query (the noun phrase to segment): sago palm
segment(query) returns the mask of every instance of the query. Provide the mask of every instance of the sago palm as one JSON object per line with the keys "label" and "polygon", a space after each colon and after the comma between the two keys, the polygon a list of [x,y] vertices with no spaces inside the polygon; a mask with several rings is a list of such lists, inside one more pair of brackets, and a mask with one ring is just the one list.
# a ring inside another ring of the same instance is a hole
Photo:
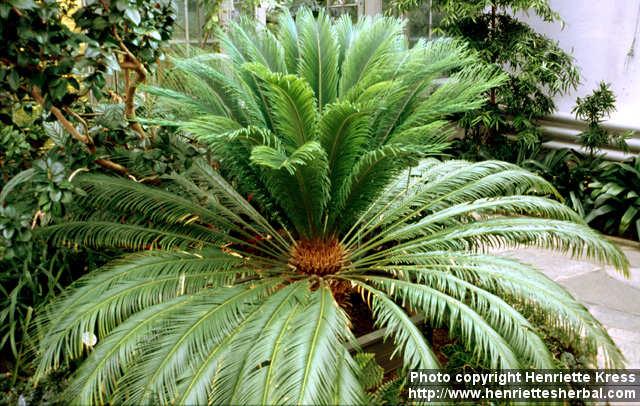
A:
{"label": "sago palm", "polygon": [[598,351],[608,366],[622,366],[622,356],[602,326],[565,290],[528,265],[488,253],[495,247],[537,246],[591,258],[626,271],[627,261],[618,249],[593,231],[571,210],[546,196],[556,195],[551,184],[514,165],[493,161],[473,163],[425,158],[444,149],[446,115],[477,107],[485,90],[502,80],[459,45],[445,40],[406,46],[399,21],[383,18],[332,22],[323,14],[316,18],[304,10],[295,21],[285,14],[274,33],[234,24],[222,41],[224,53],[174,61],[169,88],[149,90],[162,98],[163,120],[211,147],[223,174],[200,160],[186,173],[164,178],[165,189],[153,188],[128,180],[89,174],[75,177],[74,182],[87,191],[84,217],[42,230],[54,243],[125,249],[135,251],[80,279],[42,314],[38,325],[44,333],[38,352],[38,378],[72,359],[84,358],[64,396],[79,403],[272,404],[358,404],[366,401],[355,356],[358,350],[348,311],[348,295],[360,295],[407,368],[439,368],[438,358],[411,317],[420,313],[431,326],[443,326],[487,366],[499,368],[553,368],[552,354],[520,309],[546,316],[547,323]]}

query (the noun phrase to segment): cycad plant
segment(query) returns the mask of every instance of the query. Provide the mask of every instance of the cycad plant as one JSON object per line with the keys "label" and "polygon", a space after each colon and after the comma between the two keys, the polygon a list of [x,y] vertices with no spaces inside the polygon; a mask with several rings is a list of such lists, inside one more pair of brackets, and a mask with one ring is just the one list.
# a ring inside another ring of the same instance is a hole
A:
{"label": "cycad plant", "polygon": [[151,90],[162,98],[163,120],[209,146],[222,167],[220,173],[202,159],[187,172],[165,178],[166,189],[152,188],[129,180],[89,174],[79,175],[73,181],[86,191],[84,217],[42,230],[54,243],[128,249],[134,251],[79,280],[42,315],[37,378],[73,359],[83,358],[65,397],[78,403],[271,404],[356,404],[366,402],[346,300],[359,293],[407,368],[439,368],[437,357],[411,316],[421,313],[432,326],[443,326],[488,366],[502,368],[553,367],[552,355],[518,307],[546,315],[548,323],[599,351],[608,366],[622,366],[622,356],[600,324],[563,289],[530,266],[488,253],[491,248],[529,245],[583,255],[626,271],[628,263],[618,249],[587,227],[577,215],[561,203],[542,197],[556,194],[551,184],[517,166],[494,161],[475,163],[424,158],[445,148],[446,115],[478,107],[484,92],[503,80],[458,44],[444,40],[407,47],[399,20],[385,18],[332,21],[303,10],[296,19],[284,14],[276,31],[257,31],[249,25],[233,25],[222,41],[224,53],[176,61],[169,88]]}

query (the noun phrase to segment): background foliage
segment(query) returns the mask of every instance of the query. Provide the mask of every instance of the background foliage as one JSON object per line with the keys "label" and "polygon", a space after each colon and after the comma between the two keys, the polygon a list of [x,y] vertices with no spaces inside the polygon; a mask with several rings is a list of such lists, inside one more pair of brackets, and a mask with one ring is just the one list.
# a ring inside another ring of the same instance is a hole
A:
{"label": "background foliage", "polygon": [[[465,114],[460,120],[460,124],[465,130],[465,139],[460,145],[463,154],[476,157],[505,159],[520,162],[529,157],[542,140],[536,121],[555,110],[553,97],[575,87],[579,81],[578,69],[574,66],[572,57],[561,49],[556,42],[539,33],[516,17],[518,12],[532,12],[547,22],[561,22],[560,16],[552,10],[547,0],[479,1],[433,0],[433,7],[442,17],[437,33],[463,39],[479,52],[487,62],[499,65],[509,76],[509,81],[503,85],[489,91],[487,97],[489,102],[482,108]],[[410,9],[423,2],[412,0],[397,0],[393,5],[400,11]]]}
{"label": "background foliage", "polygon": [[[70,180],[81,170],[104,170],[137,176],[136,170],[143,166],[147,174],[164,173],[163,161],[172,159],[169,151],[161,156],[152,152],[157,138],[162,145],[167,136],[150,134],[135,120],[135,111],[144,104],[136,95],[137,86],[147,80],[148,69],[153,69],[162,55],[161,47],[171,36],[175,13],[171,0],[145,1],[134,0],[86,1],[81,8],[75,2],[48,0],[14,0],[0,3],[0,41],[7,45],[0,50],[0,190],[0,267],[3,271],[1,277],[0,347],[6,355],[0,362],[0,370],[12,370],[14,380],[25,365],[21,360],[31,344],[23,334],[30,322],[34,309],[57,294],[68,284],[88,269],[102,263],[111,253],[98,253],[88,250],[52,249],[47,243],[33,238],[33,229],[68,215],[75,199],[84,195]],[[124,167],[144,150],[150,150],[147,162],[132,169]]]}

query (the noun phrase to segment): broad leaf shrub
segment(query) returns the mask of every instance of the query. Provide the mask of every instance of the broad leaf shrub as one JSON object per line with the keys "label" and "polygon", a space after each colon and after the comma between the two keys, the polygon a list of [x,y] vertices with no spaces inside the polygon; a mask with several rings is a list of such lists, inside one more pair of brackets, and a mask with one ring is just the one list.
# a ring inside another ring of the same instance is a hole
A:
{"label": "broad leaf shrub", "polygon": [[[136,119],[136,90],[147,78],[150,69],[162,55],[161,45],[171,37],[175,14],[172,0],[88,0],[80,5],[70,1],[45,0],[37,2],[33,0],[9,0],[0,4],[0,41],[8,45],[0,49],[0,110],[6,110],[7,106],[33,100],[50,118],[58,121],[69,135],[92,155],[95,163],[109,170],[126,174],[128,169],[105,157],[102,143],[95,139],[85,113],[94,114],[87,105],[90,98],[101,100],[106,93],[123,104],[122,112],[130,129],[141,139],[148,138],[145,130]],[[110,92],[106,85],[107,77],[119,71],[124,81],[123,96]],[[5,123],[10,124],[0,115]]]}
{"label": "broad leaf shrub", "polygon": [[584,190],[585,196],[580,208],[585,212],[585,220],[589,223],[608,234],[625,236],[640,241],[640,158],[637,157],[626,162],[603,162],[599,165],[594,181],[587,184]]}
{"label": "broad leaf shrub", "polygon": [[[348,292],[361,295],[407,368],[440,368],[436,355],[409,315],[420,312],[432,326],[443,326],[487,366],[498,368],[553,367],[552,356],[535,328],[516,308],[524,308],[542,315],[547,323],[599,353],[607,367],[622,367],[624,359],[603,327],[569,293],[529,265],[488,253],[491,248],[534,246],[591,258],[626,272],[629,264],[619,249],[587,227],[579,216],[562,204],[542,196],[557,194],[548,182],[512,164],[494,161],[475,163],[427,158],[445,148],[446,116],[481,106],[484,92],[505,80],[459,44],[445,40],[406,46],[399,21],[389,18],[367,18],[353,24],[347,17],[333,23],[324,15],[301,11],[295,20],[285,13],[276,31],[256,30],[250,25],[233,25],[222,40],[224,53],[174,61],[174,86],[153,90],[164,102],[161,121],[208,145],[220,162],[221,173],[199,159],[185,173],[165,176],[165,188],[153,188],[134,181],[95,174],[78,174],[73,183],[87,194],[77,201],[85,208],[84,215],[38,231],[53,243],[124,249],[133,251],[78,280],[39,317],[38,327],[44,333],[37,355],[38,379],[74,359],[83,360],[63,398],[82,404],[111,403],[349,404],[366,403],[364,361],[347,348],[358,350],[345,302]],[[390,397],[398,380],[377,393],[379,399]]]}
{"label": "broad leaf shrub", "polygon": [[[141,101],[135,97],[136,89],[162,56],[162,44],[171,37],[175,8],[170,0],[64,1],[7,0],[0,3],[0,40],[4,45],[0,50],[0,262],[2,285],[0,289],[0,373],[12,370],[14,383],[18,375],[28,375],[21,360],[26,347],[33,344],[23,333],[30,321],[33,309],[60,291],[87,268],[94,268],[103,263],[103,254],[84,250],[80,253],[64,249],[51,250],[47,243],[33,238],[33,228],[70,215],[71,202],[80,191],[69,182],[75,171],[81,168],[113,170],[136,177],[143,172],[145,177],[162,175],[165,169],[160,165],[151,169],[148,162],[138,163],[141,149],[149,150],[167,167],[174,166],[174,150],[158,153],[167,144],[165,134],[147,135],[134,116]],[[106,83],[110,75],[116,85],[114,91]],[[121,163],[134,164],[131,169]],[[89,103],[99,99],[100,104]]]}

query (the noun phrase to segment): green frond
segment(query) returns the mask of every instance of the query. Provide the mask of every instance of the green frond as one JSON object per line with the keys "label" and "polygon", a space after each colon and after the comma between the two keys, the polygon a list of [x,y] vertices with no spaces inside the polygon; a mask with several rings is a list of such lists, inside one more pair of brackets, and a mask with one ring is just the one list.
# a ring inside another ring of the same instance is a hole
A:
{"label": "green frond", "polygon": [[451,136],[453,131],[449,126],[448,122],[443,120],[439,120],[422,126],[415,127],[399,132],[393,133],[386,141],[386,143],[392,145],[396,144],[401,145],[418,145],[433,144],[448,145]]}
{"label": "green frond", "polygon": [[[252,317],[248,318],[246,326],[232,345],[230,352],[238,355],[231,358],[218,373],[216,387],[212,401],[216,404],[226,403],[233,404],[257,404],[264,403],[263,399],[268,399],[268,393],[273,387],[274,372],[276,367],[275,360],[279,355],[280,351],[286,350],[281,344],[283,325],[293,311],[308,300],[309,286],[305,279],[288,285],[279,290],[263,302],[258,308],[259,312]],[[265,368],[252,368],[256,365],[263,365]]]}
{"label": "green frond", "polygon": [[347,380],[341,380],[344,385],[350,382],[350,387],[343,389],[348,393],[347,404],[359,404],[362,399],[362,389],[355,378],[357,370],[345,371],[346,368],[352,369],[355,365],[338,363],[339,357],[344,355],[344,343],[348,340],[349,322],[346,315],[336,302],[329,287],[321,283],[320,287],[311,294],[309,302],[299,313],[293,321],[292,329],[286,338],[285,346],[286,350],[281,359],[276,375],[279,385],[274,388],[273,398],[276,404],[290,403],[303,404],[329,404],[334,399],[333,382],[340,373],[343,377],[346,371],[351,377]]}
{"label": "green frond", "polygon": [[179,118],[195,116],[200,114],[219,115],[224,114],[224,108],[221,106],[219,97],[215,93],[211,95],[204,100],[200,100],[196,95],[190,94],[180,90],[169,89],[166,84],[165,87],[147,86],[144,89],[148,94],[154,96],[159,100],[160,112],[165,113],[171,113]]}
{"label": "green frond", "polygon": [[282,279],[273,280],[264,280],[249,282],[231,287],[223,287],[201,292],[195,297],[195,301],[184,311],[166,318],[162,334],[158,336],[142,350],[143,354],[136,362],[136,368],[127,370],[120,383],[118,397],[130,404],[155,403],[168,403],[179,395],[179,381],[185,371],[195,367],[211,367],[203,356],[213,347],[226,339],[244,319],[246,313],[252,309],[255,301],[268,295]]}
{"label": "green frond", "polygon": [[351,246],[350,242],[357,236],[359,239],[366,235],[368,231],[376,228],[375,223],[380,220],[386,219],[386,213],[394,207],[402,205],[402,201],[409,201],[414,195],[407,193],[415,187],[417,183],[421,183],[419,177],[414,175],[415,173],[419,174],[441,162],[434,159],[425,159],[418,162],[416,167],[405,169],[384,187],[366,209],[362,211],[351,227],[345,234],[343,238],[344,245]]}
{"label": "green frond", "polygon": [[287,73],[295,73],[297,70],[299,54],[298,46],[299,36],[298,29],[294,20],[288,9],[285,9],[280,15],[278,19],[278,27],[277,36],[283,48],[285,65],[287,69]]}
{"label": "green frond", "polygon": [[79,404],[107,404],[106,394],[114,392],[117,387],[116,383],[122,374],[122,366],[134,361],[136,353],[153,334],[158,334],[153,330],[162,327],[165,318],[171,314],[182,311],[194,301],[192,296],[180,296],[173,299],[148,308],[137,313],[113,330],[89,355],[75,374],[71,383],[64,393],[65,398],[72,399]]}
{"label": "green frond", "polygon": [[392,405],[397,403],[403,393],[406,382],[406,376],[399,376],[395,378],[387,381],[378,387],[376,391],[373,393],[371,398],[373,403],[379,405]]}
{"label": "green frond", "polygon": [[65,294],[56,299],[38,319],[38,328],[48,332],[41,342],[40,351],[40,364],[36,376],[40,377],[50,370],[58,367],[65,360],[74,359],[85,353],[81,335],[86,332],[96,333],[99,338],[105,337],[121,321],[140,310],[180,295],[200,290],[205,287],[231,283],[239,276],[252,274],[253,272],[241,269],[230,271],[231,266],[239,264],[238,258],[214,250],[195,255],[178,252],[174,253],[153,251],[130,255],[112,263],[96,274],[81,278],[71,286]]}
{"label": "green frond", "polygon": [[399,131],[426,124],[450,114],[474,110],[486,103],[485,92],[502,84],[507,79],[505,75],[500,74],[497,68],[480,64],[468,66],[447,78],[443,84],[408,116],[398,128]]}
{"label": "green frond", "polygon": [[[528,320],[500,297],[467,281],[461,279],[446,271],[422,266],[402,267],[401,270],[416,275],[416,283],[425,283],[430,286],[465,303],[486,320],[495,331],[505,338],[511,348],[525,366],[543,369],[553,369],[554,365],[551,354],[542,340],[535,332],[534,328]],[[392,274],[397,269],[389,267]]]}
{"label": "green frond", "polygon": [[191,224],[185,225],[158,225],[153,228],[140,225],[123,224],[107,221],[71,221],[54,225],[34,231],[39,236],[45,238],[55,245],[73,247],[80,245],[95,248],[116,248],[134,251],[156,249],[179,249],[184,250],[190,248],[200,249],[208,247],[217,247],[223,240],[220,233],[209,229]]}
{"label": "green frond", "polygon": [[[236,21],[230,21],[226,33],[220,33],[220,39],[221,47],[226,54],[230,55],[234,63],[239,66],[249,61],[253,61],[263,65],[273,71],[279,72],[281,67],[280,63],[283,55],[283,51],[277,47],[264,46],[265,38],[273,34],[264,32],[259,36],[256,25],[247,18]],[[279,55],[270,54],[272,51]]]}
{"label": "green frond", "polygon": [[[346,348],[336,350],[337,351],[337,359],[336,374],[333,378],[333,395],[330,404],[365,404],[369,399],[367,395],[364,391],[363,381],[376,379],[370,371],[375,367],[369,364],[363,366],[356,357],[363,353],[358,353],[354,358]],[[378,366],[377,372],[381,373],[382,368]]]}
{"label": "green frond", "polygon": [[351,172],[356,161],[365,151],[370,131],[369,122],[369,116],[356,105],[349,102],[340,102],[326,106],[318,125],[319,140],[327,154],[329,173],[332,185],[331,196],[335,196],[340,185],[344,182]]}
{"label": "green frond", "polygon": [[345,224],[352,224],[357,215],[367,208],[386,185],[406,167],[417,162],[418,158],[424,155],[441,153],[446,145],[440,144],[414,146],[388,145],[364,153],[356,163],[351,172],[341,185],[337,185],[338,191],[332,198],[332,211],[331,216],[340,215],[340,221]]}
{"label": "green frond", "polygon": [[264,125],[264,117],[248,85],[238,78],[227,56],[216,54],[206,54],[188,58],[172,58],[171,62],[173,66],[163,74],[163,87],[151,86],[144,87],[145,91],[159,99],[157,104],[160,112],[168,112],[175,117],[183,120],[203,114],[218,115],[232,119],[243,125],[258,124]]}
{"label": "green frond", "polygon": [[382,384],[384,377],[384,369],[376,362],[374,353],[358,353],[353,357],[357,364],[360,371],[359,375],[359,379],[362,383],[363,387],[368,390],[376,388]]}
{"label": "green frond", "polygon": [[[385,143],[401,124],[425,104],[431,103],[429,99],[434,91],[434,81],[449,75],[458,68],[470,65],[482,65],[478,58],[471,54],[463,44],[449,39],[439,39],[431,41],[417,43],[407,53],[405,59],[390,76],[395,86],[388,87],[382,99],[386,107],[380,111],[375,123],[376,133],[376,145],[381,145]],[[404,132],[430,123],[417,126],[408,126],[399,132]],[[437,113],[432,118],[443,118],[445,114]]]}
{"label": "green frond", "polygon": [[248,147],[261,146],[262,145],[275,148],[281,148],[281,142],[277,135],[273,134],[269,129],[253,126],[241,128],[232,131],[220,133],[201,134],[199,138],[212,147],[213,151],[219,152],[223,155],[225,146],[235,142],[246,143]]}
{"label": "green frond", "polygon": [[479,199],[473,202],[457,204],[423,217],[415,222],[411,222],[396,229],[385,229],[383,233],[385,239],[397,241],[435,233],[441,229],[444,225],[471,222],[497,216],[525,216],[570,221],[580,224],[585,224],[580,216],[568,207],[558,202],[546,198],[535,196],[517,196],[505,197],[486,199]]}
{"label": "green frond", "polygon": [[298,39],[299,51],[297,73],[312,87],[317,103],[317,107],[321,112],[325,105],[334,101],[337,96],[338,78],[338,45],[334,36],[330,20],[322,8],[316,19],[309,9],[304,9],[297,14],[298,28]]}
{"label": "green frond", "polygon": [[86,196],[82,199],[84,205],[105,210],[112,210],[122,213],[135,213],[155,222],[180,225],[187,225],[196,221],[203,223],[220,224],[221,213],[210,210],[190,200],[173,193],[154,188],[126,179],[96,174],[81,174],[74,179],[74,183],[80,187],[86,192]]}
{"label": "green frond", "polygon": [[31,168],[22,171],[17,174],[10,179],[5,183],[3,187],[0,191],[0,204],[4,205],[7,198],[12,191],[21,184],[26,182],[32,179],[35,174],[35,168]]}
{"label": "green frond", "polygon": [[[198,360],[199,364],[194,366],[194,371],[186,374],[180,380],[180,384],[177,390],[179,396],[176,401],[177,404],[201,404],[210,402],[214,404],[229,403],[230,394],[227,390],[232,386],[238,385],[238,380],[244,371],[238,367],[247,367],[236,362],[238,358],[233,352],[242,349],[243,353],[249,350],[249,342],[241,341],[241,337],[257,317],[261,316],[267,303],[263,303],[253,308],[240,323],[235,326],[224,338],[202,355],[202,359]],[[239,340],[242,347],[236,348]],[[272,295],[269,301],[276,295]]]}
{"label": "green frond", "polygon": [[309,141],[299,147],[289,155],[284,151],[263,145],[253,147],[250,159],[253,163],[267,167],[276,170],[284,169],[291,175],[295,175],[298,167],[307,165],[317,160],[323,160],[325,151],[319,143],[315,141]]}
{"label": "green frond", "polygon": [[[404,266],[388,266],[389,271],[398,272],[418,272],[419,268],[439,271],[445,271],[478,287],[507,297],[512,301],[533,309],[537,314],[544,314],[548,323],[560,329],[575,341],[585,339],[601,352],[606,365],[610,367],[622,367],[624,364],[622,355],[602,325],[562,287],[534,268],[513,259],[499,256],[447,251],[430,251],[417,254],[401,255],[390,259],[393,263],[410,265]],[[430,271],[419,271],[425,275]]]}
{"label": "green frond", "polygon": [[[205,54],[194,57],[182,59],[176,58],[171,60],[175,67],[173,71],[179,74],[181,83],[178,88],[182,88],[188,93],[194,91],[203,92],[200,100],[204,103],[211,103],[210,99],[214,93],[219,96],[230,117],[244,125],[265,125],[265,119],[258,103],[252,94],[250,86],[238,77],[238,73],[230,64],[226,55],[216,54]],[[192,78],[199,78],[200,81],[192,81]],[[196,87],[200,84],[201,88]]]}
{"label": "green frond", "polygon": [[404,47],[403,25],[398,19],[380,18],[373,19],[366,17],[355,26],[355,30],[346,38],[350,39],[348,48],[346,48],[340,74],[339,91],[339,96],[349,98],[348,93],[352,91],[356,94],[363,89],[378,81],[389,79],[383,76],[388,72],[389,67],[395,65],[394,58],[399,57],[399,52]]}
{"label": "green frond", "polygon": [[277,314],[268,314],[275,304],[278,304],[277,310],[290,305],[293,300],[300,297],[301,290],[308,289],[307,283],[303,281],[291,284],[277,291],[247,313],[242,321],[222,340],[206,352],[193,373],[187,374],[178,387],[179,396],[176,401],[177,404],[201,404],[209,401],[215,404],[230,404],[242,385],[243,379],[255,365],[260,365],[260,363],[247,364],[247,354],[255,342],[256,323],[264,327],[263,323],[273,319]]}
{"label": "green frond", "polygon": [[382,277],[370,276],[365,276],[361,278],[383,290],[390,296],[409,305],[411,309],[418,311],[425,316],[427,320],[438,326],[446,324],[454,334],[458,334],[467,348],[472,348],[477,356],[488,364],[491,368],[514,369],[521,368],[521,363],[509,344],[483,317],[466,304],[453,296],[426,285]]}
{"label": "green frond", "polygon": [[352,42],[356,35],[357,31],[361,29],[363,19],[359,19],[358,22],[354,23],[349,15],[343,13],[334,23],[333,30],[334,30],[338,47],[338,66],[342,69],[345,55],[351,46]]}
{"label": "green frond", "polygon": [[455,205],[469,203],[477,200],[514,194],[547,195],[557,196],[557,192],[551,184],[540,177],[509,163],[494,161],[486,161],[475,163],[455,160],[442,162],[431,159],[421,161],[417,167],[405,170],[393,179],[364,212],[367,216],[360,216],[361,220],[367,219],[366,223],[355,223],[359,226],[360,238],[381,227],[406,223],[425,213],[432,213]]}
{"label": "green frond", "polygon": [[354,278],[348,278],[360,291],[363,297],[372,309],[376,326],[380,328],[385,328],[385,340],[390,337],[394,338],[395,349],[394,354],[402,354],[405,368],[416,369],[439,369],[439,362],[420,331],[410,318],[405,310],[400,307],[384,292]]}
{"label": "green frond", "polygon": [[[525,306],[532,306],[531,301],[535,303],[533,309],[544,315],[549,324],[557,327],[569,337],[574,337],[576,342],[584,340],[593,348],[597,349],[604,362],[604,366],[608,368],[623,368],[625,364],[624,357],[602,324],[590,314],[588,310],[559,285],[548,278],[536,269],[504,259],[502,263],[495,260],[495,264],[486,264],[489,260],[480,265],[471,268],[473,283],[489,289],[496,289],[510,295]],[[460,277],[467,276],[467,272],[459,271]]]}
{"label": "green frond", "polygon": [[197,175],[200,179],[208,184],[212,191],[218,199],[221,205],[232,211],[245,215],[254,222],[261,231],[283,242],[286,246],[287,242],[282,239],[276,230],[262,214],[261,214],[223,178],[219,173],[214,170],[205,162],[201,160],[197,160],[191,168],[190,172]]}
{"label": "green frond", "polygon": [[176,127],[187,134],[194,139],[212,145],[213,141],[224,137],[229,133],[234,133],[242,129],[239,123],[227,117],[207,114],[203,114],[185,121],[155,120],[144,120],[152,124],[161,125],[169,127]]}
{"label": "green frond", "polygon": [[272,113],[275,130],[285,147],[293,149],[301,146],[307,142],[314,140],[317,117],[313,90],[307,82],[296,76],[278,74],[270,72],[260,65],[256,64],[248,64],[245,68],[261,80],[261,85],[269,100],[269,109]]}
{"label": "green frond", "polygon": [[[284,57],[284,48],[275,35],[271,30],[267,30],[261,35],[254,35],[253,38],[257,39],[256,44],[267,61],[267,65],[272,72],[287,73],[287,69]],[[249,23],[255,27],[254,21]]]}
{"label": "green frond", "polygon": [[[247,336],[254,340],[247,352],[247,364],[251,366],[257,365],[262,367],[250,369],[243,374],[244,382],[242,391],[236,395],[239,403],[250,404],[275,404],[274,395],[277,385],[284,385],[287,378],[286,372],[291,373],[293,371],[284,371],[281,367],[282,359],[288,348],[285,343],[293,327],[292,326],[296,317],[309,300],[310,290],[307,283],[300,283],[292,287],[292,296],[288,296],[285,301],[269,303],[270,312],[265,312],[267,319],[261,327],[257,323],[252,326],[258,328],[254,336]],[[248,333],[253,330],[249,329]]]}
{"label": "green frond", "polygon": [[388,250],[385,254],[394,255],[403,251],[410,253],[447,249],[458,251],[485,251],[489,249],[524,246],[543,248],[569,254],[575,258],[587,258],[603,264],[611,265],[628,275],[629,264],[627,259],[617,246],[603,238],[596,232],[587,226],[566,221],[531,218],[511,218],[507,219],[497,218],[449,227],[441,231],[400,244]]}

